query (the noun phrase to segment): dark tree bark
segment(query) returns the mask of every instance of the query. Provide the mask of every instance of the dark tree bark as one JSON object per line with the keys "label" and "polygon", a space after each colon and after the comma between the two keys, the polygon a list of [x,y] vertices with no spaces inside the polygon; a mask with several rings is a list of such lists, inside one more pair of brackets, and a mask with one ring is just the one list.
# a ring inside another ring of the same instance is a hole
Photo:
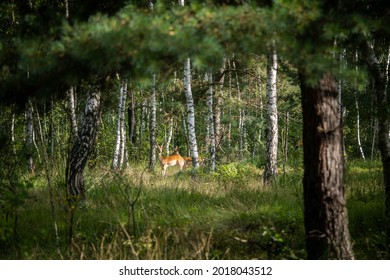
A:
{"label": "dark tree bark", "polygon": [[306,235],[307,255],[308,259],[354,259],[348,226],[348,219],[343,179],[344,173],[343,167],[342,140],[342,129],[341,125],[336,81],[331,75],[325,74],[315,86],[307,84],[307,77],[305,72],[300,70],[303,115],[304,173],[303,183],[304,191],[304,219]]}
{"label": "dark tree bark", "polygon": [[67,187],[67,197],[70,202],[77,202],[86,198],[85,197],[84,178],[83,178],[85,166],[95,144],[96,139],[100,122],[100,118],[101,92],[99,88],[92,88],[87,98],[82,124],[79,130],[79,137],[76,138],[71,151],[68,163],[66,183]]}

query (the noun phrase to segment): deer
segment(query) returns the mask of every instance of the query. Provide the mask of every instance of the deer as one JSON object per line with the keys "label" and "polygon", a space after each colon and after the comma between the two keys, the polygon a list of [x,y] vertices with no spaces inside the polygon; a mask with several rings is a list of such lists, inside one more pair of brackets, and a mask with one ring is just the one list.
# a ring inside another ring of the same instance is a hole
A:
{"label": "deer", "polygon": [[[192,157],[182,157],[185,161],[185,165],[188,166],[192,166]],[[200,166],[203,166],[204,164],[205,159],[201,157],[198,157],[198,161]],[[180,155],[178,151],[178,147],[176,147],[173,152],[172,155],[172,156],[176,155]]]}
{"label": "deer", "polygon": [[174,151],[176,152],[170,156],[162,157],[163,146],[156,145],[159,153],[159,160],[161,164],[162,168],[162,176],[165,176],[167,172],[168,167],[178,165],[180,166],[180,170],[181,172],[183,168],[186,163],[186,161],[181,156],[178,151],[178,149]]}

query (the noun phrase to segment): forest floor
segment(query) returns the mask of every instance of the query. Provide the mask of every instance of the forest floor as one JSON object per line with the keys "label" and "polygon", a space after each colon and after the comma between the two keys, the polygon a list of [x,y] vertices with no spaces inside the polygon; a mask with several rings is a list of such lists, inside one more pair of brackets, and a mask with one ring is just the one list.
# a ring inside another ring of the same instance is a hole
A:
{"label": "forest floor", "polygon": [[[119,174],[103,168],[88,169],[85,174],[87,198],[75,212],[72,241],[70,242],[68,215],[64,195],[64,175],[60,172],[51,174],[52,197],[44,173],[22,179],[27,190],[15,212],[0,218],[0,259],[305,259],[305,242],[303,221],[302,168],[291,167],[281,170],[277,180],[268,186],[263,185],[261,170],[249,163],[220,165],[219,172],[212,174],[200,170],[196,177],[192,176],[190,168],[182,172],[175,168],[169,169],[167,177],[161,178],[159,166],[154,174],[146,171],[140,166],[132,167]],[[384,259],[384,194],[380,162],[350,161],[347,168],[346,185],[350,228],[356,259]],[[54,223],[57,227],[58,238],[56,236]]]}

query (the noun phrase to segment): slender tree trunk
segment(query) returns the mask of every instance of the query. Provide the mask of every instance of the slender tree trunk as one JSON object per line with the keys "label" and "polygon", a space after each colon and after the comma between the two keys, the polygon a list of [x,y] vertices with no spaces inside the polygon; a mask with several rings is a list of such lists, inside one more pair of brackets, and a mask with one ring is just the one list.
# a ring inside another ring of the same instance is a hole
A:
{"label": "slender tree trunk", "polygon": [[286,112],[285,121],[285,125],[283,149],[284,158],[283,165],[283,173],[287,172],[286,171],[286,167],[288,160],[288,142],[289,124],[289,112]]}
{"label": "slender tree trunk", "polygon": [[113,156],[112,167],[115,170],[120,170],[122,167],[124,161],[125,155],[126,134],[125,127],[125,113],[127,93],[127,81],[123,80],[121,83],[120,92],[119,90],[118,107],[117,123],[116,136],[116,143]]}
{"label": "slender tree trunk", "polygon": [[150,126],[150,148],[149,169],[153,171],[156,164],[156,151],[157,147],[156,142],[156,125],[157,127],[156,120],[156,76],[157,75],[153,74],[153,85],[150,104],[151,111]]}
{"label": "slender tree trunk", "polygon": [[237,93],[237,97],[239,104],[238,112],[239,112],[238,134],[239,136],[239,157],[241,161],[243,159],[244,143],[244,110],[242,109],[241,100],[241,93],[239,80],[238,76],[238,72],[236,67],[234,57],[232,63],[233,69],[235,72],[236,83]]}
{"label": "slender tree trunk", "polygon": [[128,109],[128,120],[129,134],[129,138],[131,142],[132,145],[136,145],[137,139],[137,124],[136,120],[135,103],[134,93],[132,88],[128,88],[128,97],[130,101],[129,100]]}
{"label": "slender tree trunk", "polygon": [[12,154],[15,155],[16,155],[16,151],[15,136],[15,116],[14,107],[12,107],[11,124],[10,130],[11,138],[11,144]]}
{"label": "slender tree trunk", "polygon": [[74,204],[81,200],[85,199],[84,177],[84,169],[94,145],[98,132],[100,117],[101,93],[100,88],[91,88],[86,101],[84,114],[79,134],[81,136],[76,139],[73,145],[70,155],[66,181],[67,183],[67,196],[71,209]]}
{"label": "slender tree trunk", "polygon": [[389,108],[387,96],[387,83],[386,70],[382,71],[380,63],[375,52],[374,47],[370,42],[366,42],[365,49],[365,58],[374,79],[375,83],[374,89],[377,101],[378,123],[378,146],[380,151],[383,171],[385,191],[385,226],[387,238],[387,248],[390,253],[390,139],[389,132],[390,116],[388,110]]}
{"label": "slender tree trunk", "polygon": [[[363,160],[365,160],[365,156],[363,148],[361,143],[360,128],[360,113],[359,108],[358,91],[357,78],[355,78],[354,87],[355,106],[356,110],[356,116],[357,136],[357,140],[360,153]],[[358,60],[358,54],[356,50],[355,56],[356,68],[355,66],[356,74],[358,74],[358,64],[357,66]]]}
{"label": "slender tree trunk", "polygon": [[76,141],[76,139],[78,136],[78,126],[77,122],[76,105],[76,94],[74,88],[75,87],[70,87],[70,88],[66,93],[66,98],[68,110],[68,113],[71,124],[72,142]]}
{"label": "slender tree trunk", "polygon": [[341,125],[336,82],[331,75],[325,75],[316,86],[308,86],[306,73],[300,71],[303,117],[304,171],[303,185],[304,189],[304,216],[306,236],[307,253],[309,259],[354,259],[348,226],[348,219],[344,186],[344,170],[343,157],[341,152],[342,138],[342,129]]}
{"label": "slender tree trunk", "polygon": [[26,111],[27,128],[27,132],[26,145],[28,170],[30,174],[34,174],[35,167],[34,162],[33,156],[34,146],[34,135],[33,114],[33,108],[31,104],[31,101],[29,100],[26,105],[27,106]]}
{"label": "slender tree trunk", "polygon": [[214,127],[215,141],[216,149],[220,149],[222,138],[222,133],[221,118],[222,114],[223,92],[223,88],[224,84],[225,72],[226,63],[227,59],[225,58],[224,58],[222,66],[220,69],[220,75],[217,82],[218,82],[218,90],[216,96],[215,94],[214,119]]}
{"label": "slender tree trunk", "polygon": [[267,183],[277,175],[277,163],[278,141],[278,123],[277,100],[276,88],[277,70],[277,55],[276,50],[274,45],[270,50],[267,56],[267,112],[267,132],[266,155],[266,162],[264,174],[264,182]]}
{"label": "slender tree trunk", "polygon": [[193,168],[196,169],[199,167],[198,158],[198,150],[196,137],[195,126],[195,113],[194,102],[192,94],[191,83],[191,74],[190,59],[188,58],[185,63],[184,70],[184,82],[185,92],[187,107],[187,113],[188,131],[189,141],[192,160]]}
{"label": "slender tree trunk", "polygon": [[209,144],[210,164],[210,169],[212,172],[215,171],[216,157],[216,147],[215,143],[214,124],[213,103],[213,77],[211,71],[208,75],[209,86],[208,97],[207,95],[208,115],[208,121],[210,145]]}
{"label": "slender tree trunk", "polygon": [[170,153],[170,148],[171,142],[173,138],[174,119],[172,115],[169,119],[168,132],[168,134],[166,144],[166,154],[169,155]]}

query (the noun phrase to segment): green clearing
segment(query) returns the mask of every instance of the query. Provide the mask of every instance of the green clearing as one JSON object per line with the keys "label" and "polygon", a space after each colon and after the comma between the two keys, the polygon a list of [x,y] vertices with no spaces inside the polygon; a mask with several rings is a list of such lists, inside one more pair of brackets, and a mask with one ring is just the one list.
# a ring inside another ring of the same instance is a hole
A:
{"label": "green clearing", "polygon": [[[76,210],[74,236],[70,252],[68,244],[68,226],[63,187],[62,174],[53,175],[54,188],[53,197],[59,236],[59,245],[57,249],[51,212],[49,191],[43,175],[18,179],[31,182],[26,195],[17,210],[17,221],[15,229],[15,217],[10,215],[2,220],[0,259],[305,259],[305,245],[303,219],[303,203],[301,181],[302,169],[286,168],[286,173],[281,172],[276,182],[268,186],[263,185],[261,172],[254,165],[233,163],[221,167],[217,173],[211,174],[200,171],[196,179],[192,182],[190,169],[179,174],[177,167],[169,169],[167,177],[161,178],[159,167],[154,174],[143,172],[141,166],[130,168],[119,175],[101,168],[86,171],[87,201]],[[357,259],[384,259],[384,195],[380,162],[348,161],[346,181],[350,228]]]}

